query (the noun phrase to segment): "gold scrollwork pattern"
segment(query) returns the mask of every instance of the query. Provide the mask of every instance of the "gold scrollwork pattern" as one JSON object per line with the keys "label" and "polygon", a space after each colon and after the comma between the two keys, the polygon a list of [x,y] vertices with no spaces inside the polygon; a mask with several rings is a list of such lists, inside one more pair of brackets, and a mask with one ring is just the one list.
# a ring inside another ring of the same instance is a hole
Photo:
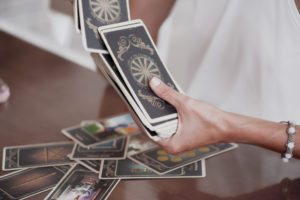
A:
{"label": "gold scrollwork pattern", "polygon": [[138,96],[139,96],[143,99],[148,101],[153,107],[156,107],[162,110],[165,109],[165,102],[161,99],[157,97],[151,95],[147,95],[143,94],[141,90],[138,90]]}
{"label": "gold scrollwork pattern", "polygon": [[131,46],[137,47],[136,48],[148,50],[152,56],[154,53],[154,49],[151,48],[151,46],[144,43],[141,38],[137,37],[133,34],[131,34],[127,37],[125,36],[121,36],[118,42],[119,49],[117,52],[118,56],[117,56],[121,61],[125,61],[124,60],[122,56],[131,48]]}
{"label": "gold scrollwork pattern", "polygon": [[98,29],[97,31],[98,27],[93,24],[92,23],[91,21],[93,20],[91,18],[87,18],[86,22],[88,26],[88,28],[89,28],[93,31],[96,38],[99,39],[99,38]]}

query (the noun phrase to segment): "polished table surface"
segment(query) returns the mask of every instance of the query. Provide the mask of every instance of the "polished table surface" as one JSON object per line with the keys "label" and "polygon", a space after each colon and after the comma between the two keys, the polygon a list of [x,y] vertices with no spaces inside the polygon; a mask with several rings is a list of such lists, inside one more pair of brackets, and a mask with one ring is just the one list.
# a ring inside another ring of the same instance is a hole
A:
{"label": "polished table surface", "polygon": [[[83,68],[5,34],[0,31],[0,76],[10,87],[12,95],[8,103],[0,106],[0,146],[1,152],[4,146],[21,145],[69,140],[60,133],[60,129],[77,124],[82,120],[101,118],[126,111],[126,107],[114,91],[99,74]],[[108,199],[115,200],[130,200],[134,199],[153,200],[163,200],[226,199],[300,199],[300,160],[294,160],[288,164],[282,163],[279,154],[254,146],[241,144],[237,149],[211,158],[206,161],[206,178],[193,179],[127,180],[122,180]],[[31,199],[42,199],[46,196],[47,192],[28,198]],[[8,173],[1,171],[1,175]]]}

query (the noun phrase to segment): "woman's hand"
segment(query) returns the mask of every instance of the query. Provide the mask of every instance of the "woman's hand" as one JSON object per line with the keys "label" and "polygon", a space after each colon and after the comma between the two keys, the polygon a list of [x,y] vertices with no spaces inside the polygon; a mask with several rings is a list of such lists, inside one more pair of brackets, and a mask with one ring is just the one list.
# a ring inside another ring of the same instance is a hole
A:
{"label": "woman's hand", "polygon": [[[258,145],[265,148],[282,153],[286,151],[287,134],[286,133],[287,125],[285,124],[273,122],[251,117],[223,111],[209,104],[191,98],[179,93],[167,86],[157,78],[152,78],[150,81],[150,87],[157,95],[171,104],[177,109],[178,115],[178,125],[176,133],[171,138],[159,141],[158,144],[162,146],[168,153],[174,154],[178,154],[206,145],[222,142],[238,142],[249,143],[254,145]],[[294,140],[296,144],[300,144],[300,126],[296,126],[296,131],[299,133],[294,136]],[[296,147],[293,152],[295,157],[300,158],[300,148]]]}
{"label": "woman's hand", "polygon": [[171,104],[177,109],[178,115],[178,125],[176,133],[172,137],[168,139],[164,139],[158,142],[168,153],[175,154],[179,154],[196,148],[202,146],[216,143],[226,141],[227,137],[226,131],[227,127],[227,124],[225,120],[227,113],[209,104],[191,98],[185,95],[179,93],[166,85],[160,80],[155,77],[150,80],[150,87],[157,95]]}

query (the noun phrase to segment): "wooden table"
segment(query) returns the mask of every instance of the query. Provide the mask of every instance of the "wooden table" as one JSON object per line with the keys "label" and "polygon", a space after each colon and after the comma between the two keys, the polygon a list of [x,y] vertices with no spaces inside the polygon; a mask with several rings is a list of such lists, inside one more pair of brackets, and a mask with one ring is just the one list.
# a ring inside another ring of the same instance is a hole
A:
{"label": "wooden table", "polygon": [[[0,77],[6,81],[10,87],[12,95],[8,103],[0,106],[0,146],[1,152],[4,146],[19,145],[50,142],[68,140],[60,133],[61,129],[78,123],[82,120],[100,118],[126,111],[126,107],[118,96],[102,77],[95,73],[71,63],[0,32]],[[226,199],[279,199],[300,199],[300,160],[294,160],[287,164],[282,163],[279,154],[253,146],[243,144],[237,149],[206,160],[206,177],[199,179],[173,179],[151,180],[122,180],[108,199],[115,200],[141,200],[163,200]],[[29,199],[44,199],[46,192]],[[1,175],[6,173],[1,170]]]}

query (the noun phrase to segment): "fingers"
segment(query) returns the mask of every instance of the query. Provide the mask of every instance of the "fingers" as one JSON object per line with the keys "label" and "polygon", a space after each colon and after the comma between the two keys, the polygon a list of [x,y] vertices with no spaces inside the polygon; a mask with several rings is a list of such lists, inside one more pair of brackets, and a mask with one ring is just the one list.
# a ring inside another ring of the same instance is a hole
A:
{"label": "fingers", "polygon": [[154,93],[158,96],[174,106],[174,107],[178,108],[183,101],[185,96],[184,95],[179,93],[173,89],[164,84],[161,80],[156,77],[153,77],[150,81],[150,86]]}
{"label": "fingers", "polygon": [[181,141],[178,142],[178,140],[172,137],[168,139],[164,139],[157,141],[157,144],[161,146],[166,152],[173,155],[177,155],[181,154],[187,150],[183,145]]}

